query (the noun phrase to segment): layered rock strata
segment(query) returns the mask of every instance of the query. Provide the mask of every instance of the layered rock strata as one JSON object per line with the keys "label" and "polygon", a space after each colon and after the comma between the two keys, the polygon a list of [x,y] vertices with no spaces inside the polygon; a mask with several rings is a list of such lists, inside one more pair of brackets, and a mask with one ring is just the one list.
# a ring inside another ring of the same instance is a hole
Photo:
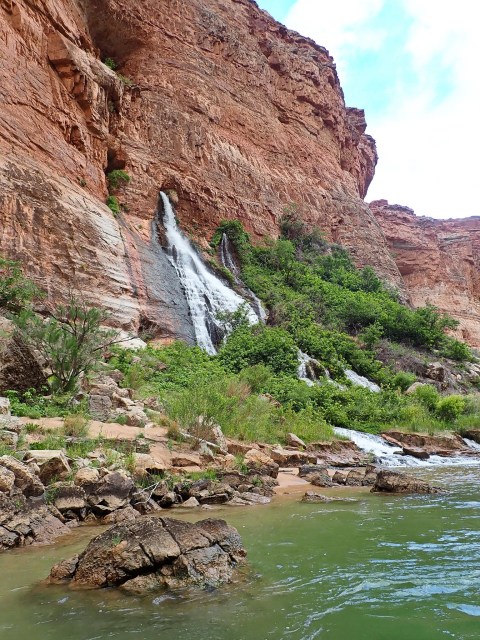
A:
{"label": "layered rock strata", "polygon": [[[347,109],[332,58],[325,49],[278,24],[250,0],[141,1],[121,0],[67,0],[60,4],[53,0],[1,0],[0,13],[0,252],[23,262],[27,272],[53,299],[63,298],[71,287],[81,290],[89,300],[112,310],[114,323],[125,328],[146,329],[155,336],[193,338],[185,301],[175,276],[159,245],[153,219],[160,188],[176,191],[180,223],[202,246],[221,219],[239,218],[256,239],[278,233],[278,221],[292,202],[307,224],[320,226],[331,240],[350,246],[359,264],[371,263],[398,288],[402,282],[376,219],[362,200],[373,176],[377,156],[374,141],[365,134],[365,119],[362,110]],[[116,219],[104,203],[107,196],[106,171],[126,169],[132,181],[116,192],[124,210]],[[111,57],[119,64],[120,76],[101,62]]]}

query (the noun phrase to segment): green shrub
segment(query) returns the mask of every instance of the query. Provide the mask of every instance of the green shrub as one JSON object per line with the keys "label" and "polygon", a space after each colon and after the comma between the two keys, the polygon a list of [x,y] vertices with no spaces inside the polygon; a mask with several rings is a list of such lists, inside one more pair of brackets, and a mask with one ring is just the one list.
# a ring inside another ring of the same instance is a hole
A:
{"label": "green shrub", "polygon": [[117,169],[112,171],[107,174],[108,186],[109,184],[109,190],[114,190],[118,189],[121,185],[129,183],[131,179],[130,175],[124,170]]}
{"label": "green shrub", "polygon": [[465,398],[459,395],[450,395],[439,400],[436,406],[436,412],[440,419],[448,421],[453,421],[463,414],[466,408],[466,402]]}
{"label": "green shrub", "polygon": [[88,419],[84,415],[79,413],[69,415],[64,418],[64,423],[62,431],[63,435],[67,436],[76,437],[86,437],[88,434]]}
{"label": "green shrub", "polygon": [[87,374],[100,362],[104,349],[116,341],[116,332],[102,327],[108,318],[108,313],[104,310],[89,306],[82,300],[77,299],[72,295],[66,305],[58,305],[51,310],[52,315],[46,319],[28,310],[23,311],[14,317],[14,321],[24,340],[40,353],[46,364],[52,372],[50,383],[52,389],[59,394],[75,390],[80,374]]}
{"label": "green shrub", "polygon": [[114,71],[116,70],[118,65],[114,59],[110,57],[108,57],[104,59],[104,64],[109,68]]}
{"label": "green shrub", "polygon": [[109,207],[115,217],[117,215],[120,213],[121,209],[119,201],[117,197],[113,195],[109,195],[106,201],[106,205]]}
{"label": "green shrub", "polygon": [[437,390],[434,386],[425,384],[417,388],[412,395],[413,398],[417,400],[431,412],[435,411],[435,410],[440,399],[440,396]]}

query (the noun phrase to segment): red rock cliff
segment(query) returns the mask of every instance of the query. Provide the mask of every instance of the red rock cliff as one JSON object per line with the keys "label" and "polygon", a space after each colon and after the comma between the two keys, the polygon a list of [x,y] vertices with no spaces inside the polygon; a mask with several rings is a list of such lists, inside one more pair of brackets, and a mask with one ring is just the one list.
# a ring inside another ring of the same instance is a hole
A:
{"label": "red rock cliff", "polygon": [[480,217],[461,219],[438,220],[426,217],[417,217],[411,209],[397,205],[389,205],[385,199],[369,204],[383,230],[402,277],[411,302],[415,307],[429,303],[435,305],[455,318],[459,321],[459,336],[472,345],[480,347]]}
{"label": "red rock cliff", "polygon": [[[332,239],[351,247],[359,263],[370,263],[398,286],[402,283],[376,220],[362,200],[373,176],[376,159],[375,142],[365,134],[364,112],[346,108],[332,58],[325,49],[281,26],[249,0],[139,0],[0,0],[0,252],[22,260],[28,272],[52,297],[61,297],[72,283],[94,301],[113,309],[117,322],[125,327],[154,326],[159,335],[189,335],[188,321],[180,293],[151,241],[151,224],[160,188],[175,188],[179,197],[177,212],[183,226],[202,244],[222,218],[240,218],[255,238],[278,233],[277,223],[286,205],[294,201],[305,220],[324,229]],[[126,209],[117,220],[104,204],[107,194],[105,171],[124,167],[133,179],[119,196]],[[100,61],[108,57],[114,58],[133,85],[128,86]]]}

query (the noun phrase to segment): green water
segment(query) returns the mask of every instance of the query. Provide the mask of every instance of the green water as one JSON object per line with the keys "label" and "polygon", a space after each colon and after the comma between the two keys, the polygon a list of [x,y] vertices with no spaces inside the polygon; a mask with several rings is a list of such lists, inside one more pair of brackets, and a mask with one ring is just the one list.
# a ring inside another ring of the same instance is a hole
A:
{"label": "green water", "polygon": [[93,640],[120,639],[257,640],[270,639],[307,640],[317,638],[332,640],[433,640],[437,638],[474,639],[480,638],[480,503],[478,493],[480,469],[457,469],[436,471],[435,480],[451,488],[449,496],[393,497],[356,493],[358,502],[308,505],[287,497],[267,507],[222,510],[220,514],[239,529],[249,553],[249,570],[239,583],[214,592],[187,592],[175,595],[161,594],[136,597],[110,591],[74,592],[62,587],[45,587],[38,584],[53,563],[84,546],[93,530],[77,532],[74,544],[12,552],[0,555],[0,640]]}

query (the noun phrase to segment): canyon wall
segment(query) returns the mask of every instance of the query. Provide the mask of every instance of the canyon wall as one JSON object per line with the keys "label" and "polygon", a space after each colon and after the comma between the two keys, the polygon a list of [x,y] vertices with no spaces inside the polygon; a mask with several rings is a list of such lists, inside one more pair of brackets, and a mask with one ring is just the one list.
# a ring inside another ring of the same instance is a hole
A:
{"label": "canyon wall", "polygon": [[[160,188],[175,190],[178,197],[177,214],[182,225],[203,248],[221,219],[240,218],[255,239],[278,235],[278,221],[291,202],[308,223],[322,227],[330,238],[351,247],[359,264],[372,263],[398,287],[402,283],[378,224],[363,199],[374,172],[376,153],[374,141],[366,135],[363,111],[346,108],[332,58],[325,49],[281,26],[249,0],[141,0],[0,0],[0,252],[23,262],[27,273],[54,299],[62,298],[72,285],[92,301],[112,309],[115,322],[125,328],[148,328],[161,336],[191,337],[187,311],[177,282],[151,231]],[[118,195],[124,211],[116,218],[104,204],[107,196],[105,173],[116,168],[126,169],[132,178]],[[108,57],[115,59],[123,78],[100,62]]]}
{"label": "canyon wall", "polygon": [[458,336],[473,346],[480,347],[480,217],[441,220],[424,217],[417,217],[411,209],[397,205],[389,205],[385,199],[370,204],[372,211],[381,225],[393,256],[405,283],[411,303],[415,306],[433,304],[459,321]]}
{"label": "canyon wall", "polygon": [[[153,223],[160,189],[171,190],[180,224],[204,250],[217,224],[224,219],[240,219],[255,241],[278,234],[278,221],[293,202],[300,216],[310,225],[320,227],[330,240],[349,246],[358,265],[370,264],[407,298],[406,286],[413,287],[390,252],[391,230],[363,201],[378,161],[374,141],[365,133],[366,121],[362,110],[347,108],[332,58],[324,48],[280,25],[249,0],[0,0],[0,253],[22,261],[26,271],[52,299],[62,299],[72,287],[91,301],[111,309],[113,323],[127,329],[146,329],[158,337],[194,339],[186,303],[174,271],[161,248],[161,237]],[[123,211],[115,217],[105,203],[108,194],[106,172],[124,168],[132,179],[117,192]],[[107,57],[117,61],[117,74],[102,63]],[[414,303],[423,303],[421,289],[410,295]]]}

